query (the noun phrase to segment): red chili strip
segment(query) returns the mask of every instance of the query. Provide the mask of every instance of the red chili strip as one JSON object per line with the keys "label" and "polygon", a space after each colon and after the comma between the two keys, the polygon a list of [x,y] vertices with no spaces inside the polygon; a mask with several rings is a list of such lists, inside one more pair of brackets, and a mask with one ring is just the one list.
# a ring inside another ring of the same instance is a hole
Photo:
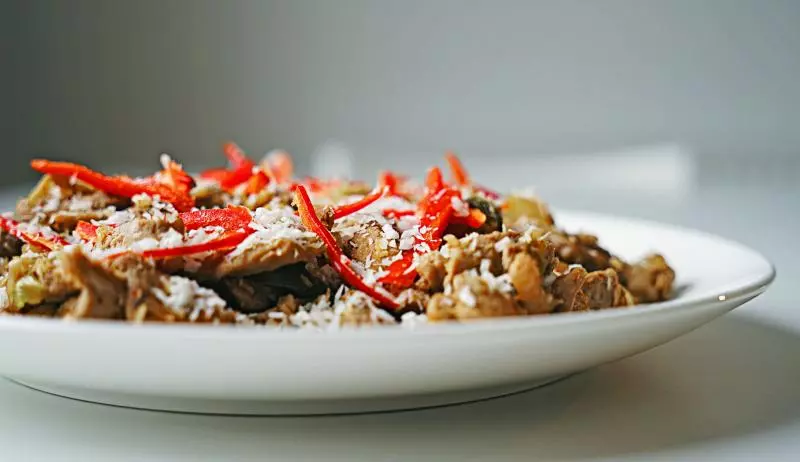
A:
{"label": "red chili strip", "polygon": [[236,143],[231,142],[223,144],[223,151],[229,162],[231,168],[227,169],[217,168],[205,171],[199,175],[203,178],[212,179],[218,182],[223,189],[230,190],[243,183],[247,182],[253,175],[254,162],[248,158],[242,149]]}
{"label": "red chili strip", "polygon": [[326,247],[329,260],[345,282],[351,286],[365,293],[385,308],[395,309],[399,308],[399,304],[391,297],[382,293],[362,280],[360,276],[352,269],[350,261],[338,246],[334,237],[317,216],[312,203],[304,186],[298,184],[294,190],[294,196],[299,215],[304,225],[320,237]]}
{"label": "red chili strip", "polygon": [[412,210],[385,209],[381,211],[384,217],[397,219],[403,217],[408,216],[412,216],[416,214],[416,211]]}
{"label": "red chili strip", "polygon": [[97,230],[98,226],[86,221],[79,221],[76,226],[75,231],[79,238],[85,241],[90,241],[94,240],[97,236]]}
{"label": "red chili strip", "polygon": [[190,255],[205,252],[229,249],[235,247],[246,239],[253,231],[248,229],[234,231],[229,232],[216,239],[201,243],[177,247],[153,249],[144,251],[139,254],[143,257],[150,258],[166,258]]}
{"label": "red chili strip", "polygon": [[253,220],[249,210],[244,207],[231,205],[223,209],[209,209],[197,210],[181,213],[180,217],[186,229],[190,230],[213,226],[218,226],[230,231],[247,228],[248,224]]}
{"label": "red chili strip", "polygon": [[469,186],[471,183],[469,176],[466,170],[460,160],[451,150],[445,153],[445,157],[450,167],[453,177],[455,183],[460,186]]}
{"label": "red chili strip", "polygon": [[[434,251],[438,250],[441,245],[441,239],[454,213],[452,201],[460,196],[457,190],[444,186],[440,169],[435,167],[430,169],[426,179],[427,190],[426,194],[418,204],[420,220],[420,236],[415,238],[415,243],[412,249],[404,251],[401,259],[394,262],[389,266],[387,275],[381,278],[380,282],[388,284],[394,289],[403,289],[412,285],[417,276],[416,272],[412,270],[414,255],[424,253],[429,250]],[[417,250],[417,246],[424,247],[425,251]]]}
{"label": "red chili strip", "polygon": [[[152,196],[159,196],[161,200],[173,204],[178,211],[190,210],[194,205],[194,201],[187,191],[178,190],[170,185],[159,182],[153,178],[135,179],[125,176],[107,176],[82,165],[66,162],[60,162],[36,159],[30,163],[33,169],[41,173],[61,176],[72,177],[96,189],[111,195],[130,198],[138,194],[146,194]],[[173,171],[170,176],[174,179],[176,175]],[[182,183],[185,180],[179,179]]]}
{"label": "red chili strip", "polygon": [[453,152],[448,151],[445,156],[452,172],[454,181],[458,186],[465,187],[470,187],[476,191],[483,193],[488,199],[496,200],[500,198],[500,194],[488,188],[472,183],[472,182],[463,164],[457,156]]}
{"label": "red chili strip", "polygon": [[336,219],[342,218],[357,212],[372,204],[382,197],[387,196],[390,192],[390,187],[386,185],[377,188],[372,191],[359,200],[355,202],[338,206],[333,209],[333,218]]}
{"label": "red chili strip", "polygon": [[290,155],[284,151],[274,151],[267,156],[266,163],[271,171],[274,178],[279,184],[286,183],[290,181],[292,177],[294,168],[293,162]]}
{"label": "red chili strip", "polygon": [[70,244],[70,243],[60,236],[54,233],[45,234],[41,232],[28,233],[20,229],[20,223],[13,219],[0,216],[0,229],[4,230],[13,236],[18,238],[29,244],[42,250],[50,251]]}

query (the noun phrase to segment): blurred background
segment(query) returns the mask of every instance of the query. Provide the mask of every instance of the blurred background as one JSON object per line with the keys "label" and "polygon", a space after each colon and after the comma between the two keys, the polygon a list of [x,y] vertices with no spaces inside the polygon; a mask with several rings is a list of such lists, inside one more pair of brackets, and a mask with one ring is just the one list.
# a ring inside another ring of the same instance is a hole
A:
{"label": "blurred background", "polygon": [[108,171],[147,172],[156,169],[158,154],[167,151],[192,170],[223,163],[220,144],[231,138],[256,157],[275,147],[291,151],[301,173],[349,175],[369,179],[382,167],[419,175],[447,149],[455,149],[479,181],[505,191],[530,185],[555,204],[704,225],[719,222],[708,213],[726,206],[752,221],[765,209],[778,216],[793,208],[800,162],[800,1],[765,0],[445,1],[266,0],[260,1],[168,0],[0,0],[2,148],[0,180],[6,189],[35,180],[27,165],[32,156],[74,160]]}

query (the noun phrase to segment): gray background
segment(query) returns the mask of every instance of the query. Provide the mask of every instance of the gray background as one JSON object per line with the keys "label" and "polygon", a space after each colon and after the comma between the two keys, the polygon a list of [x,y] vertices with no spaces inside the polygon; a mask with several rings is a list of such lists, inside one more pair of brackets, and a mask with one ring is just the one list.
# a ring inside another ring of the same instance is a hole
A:
{"label": "gray background", "polygon": [[2,183],[33,179],[26,166],[31,155],[67,158],[109,168],[155,168],[158,152],[167,151],[194,168],[221,162],[220,142],[232,138],[257,155],[275,146],[289,149],[307,170],[309,154],[327,140],[340,140],[357,152],[356,174],[367,175],[381,165],[402,166],[454,146],[466,158],[518,159],[536,155],[616,149],[630,145],[667,142],[685,145],[713,175],[728,164],[754,162],[758,170],[776,165],[774,174],[790,182],[785,161],[795,170],[800,133],[800,2],[789,0],[715,0],[498,1],[494,2],[440,1],[371,2],[361,1],[18,1],[0,0],[2,33]]}

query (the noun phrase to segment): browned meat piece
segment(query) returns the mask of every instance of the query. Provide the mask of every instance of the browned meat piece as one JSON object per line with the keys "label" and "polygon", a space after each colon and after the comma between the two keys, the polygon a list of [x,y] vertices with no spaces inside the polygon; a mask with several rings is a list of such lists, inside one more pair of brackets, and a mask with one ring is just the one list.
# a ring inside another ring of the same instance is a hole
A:
{"label": "browned meat piece", "polygon": [[417,265],[416,270],[420,277],[415,283],[415,287],[420,290],[431,293],[436,292],[442,292],[444,281],[447,274],[446,266],[447,260],[440,252],[430,252],[421,256]]}
{"label": "browned meat piece", "polygon": [[81,251],[65,251],[60,253],[60,260],[64,273],[73,279],[73,284],[81,288],[78,295],[69,299],[62,304],[57,315],[66,318],[86,318],[123,319],[125,315],[123,305],[126,289],[124,281],[120,280],[109,271],[92,262]]}
{"label": "browned meat piece", "polygon": [[488,270],[496,276],[502,273],[503,269],[501,252],[505,243],[504,238],[514,239],[511,234],[496,232],[484,235],[470,234],[460,240],[451,235],[444,236],[446,248],[441,252],[448,258],[445,267],[446,272],[445,285],[457,274],[470,269],[478,268],[485,259],[489,261]]}
{"label": "browned meat piece", "polygon": [[249,278],[223,278],[219,284],[215,284],[216,291],[230,304],[239,311],[246,313],[256,313],[264,311],[274,306],[277,301],[285,292],[279,288],[258,283]]}
{"label": "browned meat piece", "polygon": [[525,310],[514,301],[512,294],[503,292],[490,286],[486,280],[473,271],[458,273],[453,279],[452,290],[451,294],[440,293],[434,294],[431,298],[427,308],[427,315],[429,320],[434,321],[453,319],[467,319],[487,317],[510,316],[527,314]]}
{"label": "browned meat piece", "polygon": [[[434,294],[428,306],[429,317],[433,306],[432,320],[481,316],[497,316],[513,314],[538,314],[551,312],[556,304],[546,289],[543,274],[549,274],[554,263],[553,248],[545,241],[515,232],[495,232],[485,235],[471,234],[459,240],[452,236],[445,236],[446,245],[440,253],[434,253],[423,256],[417,267],[420,278],[415,286],[422,290],[444,290],[444,294]],[[469,296],[470,290],[477,290],[477,294],[483,294],[489,305],[485,308],[466,310],[464,301],[458,301],[459,290],[463,291],[466,300],[472,300]],[[489,296],[482,290],[479,281],[493,284]],[[455,282],[458,277],[469,283],[461,282],[463,289],[457,289]],[[512,308],[500,303],[507,299]]]}
{"label": "browned meat piece", "polygon": [[557,312],[595,310],[617,307],[629,306],[634,304],[633,298],[619,282],[617,273],[613,269],[609,269],[588,273],[581,267],[573,267],[556,277],[551,288],[553,294],[558,300]]}
{"label": "browned meat piece", "polygon": [[136,322],[141,322],[147,320],[162,320],[171,322],[177,320],[177,316],[165,307],[152,292],[153,287],[159,287],[163,277],[151,263],[134,254],[129,254],[110,260],[110,269],[116,275],[125,281],[127,286],[124,304],[126,319]]}
{"label": "browned meat piece", "polygon": [[560,312],[585,311],[589,309],[589,301],[587,295],[581,290],[587,273],[582,267],[575,267],[556,277],[552,285],[551,290],[553,295],[558,301],[556,311]]}
{"label": "browned meat piece", "polygon": [[396,299],[400,306],[400,308],[394,313],[398,315],[408,312],[423,313],[430,299],[430,295],[426,292],[414,289],[406,289],[397,295]]}
{"label": "browned meat piece", "polygon": [[342,248],[346,255],[353,260],[358,261],[370,269],[375,270],[382,266],[382,262],[387,261],[399,254],[398,244],[399,234],[390,224],[382,225],[376,221],[360,222],[356,220],[342,220],[342,224],[337,224],[336,229],[347,230],[355,228],[355,231],[336,233],[343,242]]}
{"label": "browned meat piece", "polygon": [[594,236],[586,234],[575,234],[573,235],[558,231],[552,231],[547,235],[546,239],[555,247],[556,255],[561,260],[569,264],[578,264],[584,267],[589,272],[601,270],[611,267],[612,255],[598,244],[598,239]]}
{"label": "browned meat piece", "polygon": [[17,313],[22,314],[29,316],[48,317],[56,317],[60,304],[48,303],[50,304],[43,304],[32,306],[26,306]]}
{"label": "browned meat piece", "polygon": [[279,299],[288,294],[307,301],[317,297],[328,290],[330,286],[316,276],[321,273],[312,268],[311,272],[304,263],[284,266],[272,271],[245,277],[230,277],[224,278],[217,284],[212,284],[218,293],[233,307],[242,312],[249,313],[261,312],[275,306]]}
{"label": "browned meat piece", "polygon": [[21,254],[23,245],[22,241],[10,234],[4,230],[0,230],[0,258],[10,258]]}
{"label": "browned meat piece", "polygon": [[641,261],[624,268],[622,274],[626,288],[630,291],[639,303],[648,303],[666,300],[671,296],[675,275],[674,271],[667,263],[663,256],[656,254],[646,257]]}
{"label": "browned meat piece", "polygon": [[172,205],[157,201],[148,196],[135,196],[132,207],[110,218],[114,223],[100,225],[96,230],[95,246],[99,249],[119,248],[141,250],[157,247],[160,240],[168,234],[176,241],[176,245],[180,245],[184,230],[183,224],[177,212]]}
{"label": "browned meat piece", "polygon": [[551,295],[546,292],[543,286],[542,274],[539,261],[529,253],[526,252],[522,253],[516,253],[508,267],[508,273],[511,283],[515,289],[516,293],[516,299],[527,313],[532,314],[542,314],[551,312],[554,307],[553,299]]}
{"label": "browned meat piece", "polygon": [[618,288],[621,287],[617,274],[613,269],[607,269],[605,270],[592,272],[586,275],[582,289],[587,296],[589,304],[589,308],[596,310],[619,306],[614,304],[620,302]]}
{"label": "browned meat piece", "polygon": [[197,274],[202,275],[210,269],[214,278],[233,277],[245,276],[273,271],[284,266],[314,261],[325,252],[324,246],[319,239],[294,240],[290,239],[274,239],[270,241],[259,241],[247,246],[243,245],[211,265],[208,269],[204,268]]}
{"label": "browned meat piece", "polygon": [[227,308],[226,302],[212,290],[201,286],[191,279],[178,276],[167,276],[157,270],[152,263],[134,254],[130,254],[112,260],[111,266],[109,270],[126,282],[126,291],[124,304],[126,319],[135,322],[157,321],[161,322],[228,323],[238,322],[240,315]]}

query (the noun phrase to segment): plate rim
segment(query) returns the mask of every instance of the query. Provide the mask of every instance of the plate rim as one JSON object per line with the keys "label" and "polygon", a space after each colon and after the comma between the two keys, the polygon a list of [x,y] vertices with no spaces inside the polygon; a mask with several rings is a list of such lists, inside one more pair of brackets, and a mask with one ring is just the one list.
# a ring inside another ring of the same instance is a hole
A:
{"label": "plate rim", "polygon": [[137,335],[141,334],[160,335],[167,333],[180,335],[184,338],[213,338],[218,341],[223,337],[242,340],[256,338],[283,341],[294,339],[327,339],[348,340],[359,339],[438,335],[467,335],[480,331],[503,331],[565,325],[621,318],[638,317],[651,315],[655,316],[721,303],[734,304],[744,299],[748,300],[766,291],[777,275],[775,265],[760,252],[737,241],[712,233],[692,228],[647,219],[569,209],[555,209],[554,215],[572,215],[599,220],[612,220],[623,221],[640,226],[655,227],[671,232],[683,233],[706,239],[711,239],[746,252],[761,261],[765,268],[754,280],[735,288],[687,299],[680,298],[649,304],[640,304],[625,308],[582,312],[572,312],[541,316],[517,316],[497,318],[482,318],[474,320],[428,324],[423,323],[411,326],[401,324],[327,330],[307,329],[296,330],[263,328],[237,325],[185,324],[154,323],[133,325],[129,323],[112,320],[68,320],[0,314],[0,330],[28,331],[82,335],[97,333],[112,333],[116,335]]}

